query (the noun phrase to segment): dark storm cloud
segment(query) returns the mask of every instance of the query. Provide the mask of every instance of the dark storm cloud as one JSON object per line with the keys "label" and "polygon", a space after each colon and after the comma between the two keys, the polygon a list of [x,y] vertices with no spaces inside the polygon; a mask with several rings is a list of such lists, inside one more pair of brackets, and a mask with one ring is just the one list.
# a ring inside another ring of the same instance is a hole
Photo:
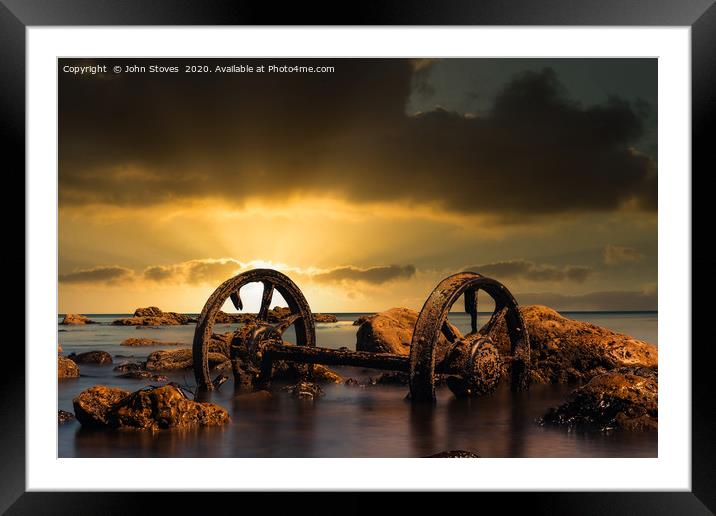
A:
{"label": "dark storm cloud", "polygon": [[311,277],[314,281],[322,283],[346,282],[361,282],[373,284],[380,284],[399,279],[410,279],[416,274],[416,268],[412,265],[392,265],[388,266],[377,266],[363,269],[350,266],[340,267],[311,275]]}
{"label": "dark storm cloud", "polygon": [[590,267],[582,266],[567,266],[559,268],[551,265],[541,264],[537,264],[533,262],[524,260],[513,260],[509,261],[496,262],[468,267],[465,269],[498,279],[516,278],[539,282],[568,281],[578,283],[584,282],[594,272]]}
{"label": "dark storm cloud", "polygon": [[599,310],[622,311],[656,310],[658,306],[658,297],[656,291],[605,291],[601,292],[594,292],[581,295],[565,295],[554,293],[527,293],[517,294],[516,298],[521,305],[540,304],[548,306],[558,310],[583,310],[588,311]]}
{"label": "dark storm cloud", "polygon": [[344,60],[314,60],[303,64],[335,66],[335,74],[123,74],[110,80],[60,74],[60,198],[63,205],[99,202],[127,206],[213,197],[241,204],[245,199],[256,196],[278,200],[295,193],[333,194],[353,202],[398,201],[435,204],[440,208],[465,213],[487,213],[513,217],[534,214],[612,210],[626,203],[648,210],[656,210],[656,165],[653,159],[631,150],[644,131],[641,110],[616,97],[600,105],[583,106],[569,100],[553,70],[519,73],[503,88],[486,117],[470,117],[440,109],[409,117],[404,110],[420,66],[405,60]]}
{"label": "dark storm cloud", "polygon": [[132,276],[133,272],[129,269],[118,266],[98,266],[86,269],[82,269],[69,273],[58,275],[59,283],[71,283],[75,284],[84,283],[116,283],[125,280],[129,280]]}

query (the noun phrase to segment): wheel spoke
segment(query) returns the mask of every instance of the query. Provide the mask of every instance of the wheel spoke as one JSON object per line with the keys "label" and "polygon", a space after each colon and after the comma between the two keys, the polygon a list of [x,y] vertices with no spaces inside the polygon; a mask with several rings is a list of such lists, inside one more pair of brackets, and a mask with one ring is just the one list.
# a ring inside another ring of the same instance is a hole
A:
{"label": "wheel spoke", "polygon": [[263,282],[264,287],[262,297],[260,309],[257,317],[260,321],[264,321],[264,322],[268,320],[268,313],[273,295],[274,287],[273,283],[266,281]]}
{"label": "wheel spoke", "polygon": [[461,338],[461,337],[449,323],[447,319],[443,324],[441,329],[442,333],[445,337],[450,343],[454,343]]}
{"label": "wheel spoke", "polygon": [[282,321],[278,324],[272,328],[279,334],[284,335],[282,334],[302,316],[298,314],[293,314]]}
{"label": "wheel spoke", "polygon": [[242,300],[240,296],[240,293],[241,292],[237,291],[231,294],[230,293],[230,298],[235,308],[239,311],[243,310],[243,304]]}
{"label": "wheel spoke", "polygon": [[471,332],[476,333],[478,329],[477,327],[478,321],[478,303],[477,290],[471,289],[464,292],[465,312],[471,316]]}
{"label": "wheel spoke", "polygon": [[500,321],[504,320],[505,315],[509,309],[506,307],[496,307],[496,308],[489,321],[480,329],[479,333],[484,336],[491,338],[492,340],[496,340],[497,336],[496,333],[499,326]]}

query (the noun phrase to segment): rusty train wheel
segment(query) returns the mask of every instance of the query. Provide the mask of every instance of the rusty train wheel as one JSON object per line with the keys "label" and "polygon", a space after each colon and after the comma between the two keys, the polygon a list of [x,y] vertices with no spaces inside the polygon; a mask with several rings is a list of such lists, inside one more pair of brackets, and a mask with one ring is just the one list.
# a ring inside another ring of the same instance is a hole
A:
{"label": "rusty train wheel", "polygon": [[[529,340],[522,315],[514,298],[507,288],[497,281],[473,272],[463,272],[451,276],[441,281],[427,299],[418,317],[411,342],[410,355],[410,389],[411,399],[415,401],[435,401],[435,350],[438,339],[442,333],[452,343],[456,338],[447,323],[448,313],[455,302],[464,294],[465,304],[465,312],[471,315],[472,325],[472,334],[479,334],[489,338],[498,326],[498,322],[504,317],[510,342],[511,354],[512,390],[521,390],[527,388],[529,373]],[[495,309],[489,321],[481,328],[477,329],[477,294],[478,290],[483,290],[495,300]]]}
{"label": "rusty train wheel", "polygon": [[[316,344],[314,319],[308,303],[300,290],[292,280],[280,272],[269,269],[255,269],[240,274],[229,279],[220,285],[208,299],[198,319],[193,342],[193,362],[195,377],[198,389],[208,391],[213,390],[208,361],[208,349],[216,315],[227,299],[231,299],[237,310],[241,310],[243,305],[240,295],[241,288],[250,283],[261,282],[264,287],[261,304],[257,317],[258,323],[267,323],[268,314],[274,290],[278,291],[287,303],[291,313],[290,322],[295,328],[297,345],[312,346]],[[282,328],[281,333],[286,329]]]}

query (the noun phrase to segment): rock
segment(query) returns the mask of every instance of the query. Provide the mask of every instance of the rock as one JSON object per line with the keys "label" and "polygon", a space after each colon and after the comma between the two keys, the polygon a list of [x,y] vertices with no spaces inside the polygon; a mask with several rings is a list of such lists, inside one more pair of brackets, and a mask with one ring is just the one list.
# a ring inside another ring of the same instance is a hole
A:
{"label": "rock", "polygon": [[75,414],[78,420],[83,426],[90,427],[103,427],[110,426],[109,411],[118,403],[130,394],[129,392],[121,389],[99,385],[86,389],[73,399],[73,405]]}
{"label": "rock", "polygon": [[288,386],[283,389],[288,392],[293,396],[301,400],[312,401],[324,394],[321,388],[317,383],[307,382],[300,382],[296,384]]}
{"label": "rock", "polygon": [[174,325],[185,325],[196,321],[197,320],[184,314],[173,312],[164,312],[156,307],[148,307],[146,308],[137,308],[132,317],[119,319],[112,322],[113,325],[136,326],[151,326]]}
{"label": "rock", "polygon": [[[193,367],[193,355],[191,349],[181,349],[177,350],[161,350],[153,352],[148,356],[144,366],[145,369],[151,371],[162,371],[186,369]],[[209,367],[213,369],[220,366],[229,366],[230,363],[226,355],[220,353],[210,352],[208,354]]]}
{"label": "rock", "polygon": [[[272,374],[272,380],[293,382],[297,382],[301,380],[304,371],[306,367],[304,364],[300,364],[289,362],[275,362]],[[320,383],[342,383],[343,379],[340,375],[327,367],[316,363],[313,367],[313,381]]]}
{"label": "rock", "polygon": [[359,326],[371,319],[373,316],[368,315],[365,315],[361,316],[353,322],[353,326]]}
{"label": "rock", "polygon": [[[531,381],[539,383],[563,383],[575,381],[587,381],[593,377],[623,366],[633,366],[658,368],[658,350],[655,346],[620,333],[588,323],[572,320],[545,306],[537,305],[529,305],[521,308],[530,339],[531,357]],[[509,341],[507,337],[505,324],[503,319],[497,328],[495,344],[502,356],[509,354]]]}
{"label": "rock", "polygon": [[77,325],[94,324],[98,324],[87,317],[83,315],[77,314],[66,314],[63,319],[60,323],[62,325]]}
{"label": "rock", "polygon": [[368,380],[368,385],[408,385],[409,381],[409,377],[408,373],[400,372],[388,372],[386,373],[382,373],[377,376],[373,377]]}
{"label": "rock", "polygon": [[144,364],[139,362],[130,362],[124,363],[118,365],[113,368],[113,371],[121,372],[136,371],[144,370]]}
{"label": "rock", "polygon": [[472,452],[463,450],[451,450],[449,451],[445,451],[432,455],[426,457],[428,458],[481,458],[477,455]]}
{"label": "rock", "polygon": [[[356,335],[356,350],[383,353],[390,353],[408,355],[414,328],[419,312],[405,308],[392,308],[368,318],[360,325]],[[441,335],[437,347],[436,354],[438,358],[442,357],[449,348],[449,343],[445,337]],[[456,335],[461,336],[460,332],[454,326],[450,325]]]}
{"label": "rock", "polygon": [[58,354],[62,353],[63,350],[60,344],[58,344],[57,351]]}
{"label": "rock", "polygon": [[67,355],[69,359],[79,364],[94,364],[101,365],[112,364],[112,357],[107,351],[99,351],[91,351],[78,354],[74,353]]}
{"label": "rock", "polygon": [[58,424],[63,424],[71,421],[75,419],[75,417],[73,413],[66,411],[62,410],[58,410]]}
{"label": "rock", "polygon": [[121,346],[136,347],[152,346],[175,345],[181,345],[184,343],[176,342],[166,342],[148,338],[128,338],[120,343]]}
{"label": "rock", "polygon": [[542,423],[584,430],[597,430],[654,431],[658,430],[658,374],[654,369],[641,367],[625,367],[593,377],[586,385],[574,391],[566,403],[549,411],[542,419]]}
{"label": "rock", "polygon": [[232,324],[249,323],[255,320],[256,316],[255,314],[245,313],[227,313],[220,310],[216,315],[215,320],[215,324]]}
{"label": "rock", "polygon": [[171,384],[159,387],[144,389],[131,393],[118,389],[102,386],[95,386],[80,393],[73,401],[77,418],[83,426],[107,428],[129,428],[153,430],[175,428],[189,428],[199,426],[210,426],[221,425],[229,421],[228,411],[215,404],[198,402],[188,399],[181,390]]}
{"label": "rock", "polygon": [[67,358],[59,356],[58,359],[58,379],[71,378],[75,378],[79,377],[79,368],[75,362]]}
{"label": "rock", "polygon": [[142,370],[134,370],[118,375],[119,378],[134,379],[145,379],[153,381],[167,381],[168,377],[164,375],[154,374],[148,371]]}
{"label": "rock", "polygon": [[361,382],[353,378],[349,378],[345,380],[344,385],[349,386],[361,386]]}
{"label": "rock", "polygon": [[317,323],[334,323],[338,322],[338,320],[336,316],[331,314],[325,314],[315,313],[314,316],[314,321]]}

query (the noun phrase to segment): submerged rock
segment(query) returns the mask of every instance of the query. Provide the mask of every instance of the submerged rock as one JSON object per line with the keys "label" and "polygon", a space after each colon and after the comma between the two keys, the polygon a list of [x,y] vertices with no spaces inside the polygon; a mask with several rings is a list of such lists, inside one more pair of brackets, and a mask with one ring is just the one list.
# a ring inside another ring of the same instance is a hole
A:
{"label": "submerged rock", "polygon": [[164,312],[157,307],[148,307],[146,308],[137,308],[132,317],[119,319],[112,322],[113,325],[134,326],[151,326],[174,325],[183,325],[195,322],[197,320],[184,314],[173,312]]}
{"label": "submerged rock", "polygon": [[546,424],[557,425],[584,430],[599,430],[654,431],[658,429],[658,376],[656,371],[649,368],[625,367],[593,377],[586,385],[574,391],[566,403],[549,411],[541,420]]}
{"label": "submerged rock", "polygon": [[71,421],[75,419],[75,415],[70,412],[62,410],[58,410],[58,424],[63,424]]}
{"label": "submerged rock", "polygon": [[437,453],[433,455],[427,456],[427,458],[480,458],[479,455],[469,451],[461,450],[450,450]]}
{"label": "submerged rock", "polygon": [[301,400],[312,401],[324,394],[320,386],[316,383],[303,381],[293,385],[288,386],[283,389],[293,396]]}
{"label": "submerged rock", "polygon": [[68,357],[69,359],[79,364],[90,364],[105,365],[113,363],[112,356],[108,352],[96,350],[77,354],[72,352]]}
{"label": "submerged rock", "polygon": [[58,379],[74,378],[78,378],[80,374],[79,368],[77,364],[73,361],[67,358],[59,356],[58,359]]}
{"label": "submerged rock", "polygon": [[134,347],[157,346],[161,346],[168,345],[172,346],[179,345],[183,344],[179,342],[170,342],[160,341],[155,339],[145,338],[127,338],[119,344],[122,346]]}
{"label": "submerged rock", "polygon": [[77,325],[94,324],[98,324],[87,317],[83,315],[77,314],[66,314],[63,319],[60,323],[62,325]]}
{"label": "submerged rock", "polygon": [[[360,325],[356,335],[356,351],[363,351],[409,355],[410,346],[414,328],[419,312],[405,308],[392,308],[388,310],[367,318]],[[449,343],[445,337],[441,335],[438,342],[436,353],[437,358],[442,357],[449,348]],[[450,324],[456,335],[461,335],[458,329]]]}
{"label": "submerged rock", "polygon": [[113,371],[121,372],[136,371],[144,370],[144,364],[140,362],[130,362],[124,363],[118,365],[113,368]]}
{"label": "submerged rock", "polygon": [[221,425],[229,421],[228,412],[220,406],[210,403],[197,402],[187,398],[181,390],[172,385],[140,390],[132,393],[119,389],[99,385],[89,388],[78,395],[73,401],[77,418],[83,426],[105,428],[130,428],[151,430]]}
{"label": "submerged rock", "polygon": [[143,370],[132,370],[117,376],[120,378],[131,379],[144,379],[154,381],[167,381],[168,377],[164,375],[156,374],[152,374],[151,372]]}
{"label": "submerged rock", "polygon": [[[635,366],[653,368],[658,367],[658,350],[655,346],[624,334],[591,324],[566,318],[548,307],[539,305],[529,305],[521,308],[530,340],[531,380],[540,383],[563,383],[575,381],[586,381],[597,375],[625,366]],[[495,343],[501,355],[508,355],[511,350],[503,318],[497,329]]]}
{"label": "submerged rock", "polygon": [[[148,356],[144,366],[145,369],[151,371],[162,371],[186,369],[193,367],[193,355],[191,349],[181,349],[177,350],[161,350],[153,352]],[[213,369],[220,366],[225,367],[230,365],[229,361],[226,355],[214,352],[209,352],[208,357],[209,367]]]}

